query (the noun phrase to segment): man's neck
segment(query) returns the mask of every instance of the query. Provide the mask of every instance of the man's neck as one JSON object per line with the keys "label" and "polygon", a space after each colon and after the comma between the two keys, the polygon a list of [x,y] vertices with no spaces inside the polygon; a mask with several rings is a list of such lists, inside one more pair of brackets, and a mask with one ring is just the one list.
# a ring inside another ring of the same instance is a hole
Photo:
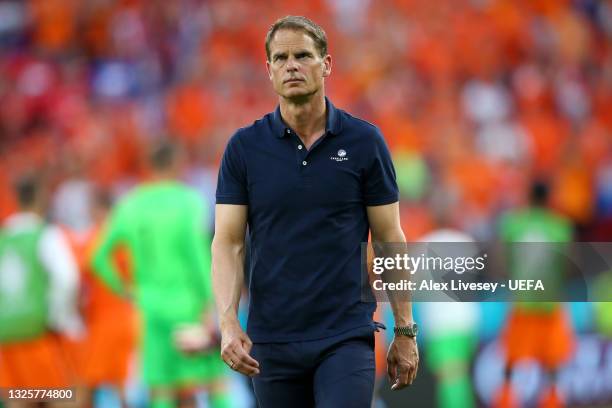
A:
{"label": "man's neck", "polygon": [[305,102],[296,102],[280,97],[280,107],[281,115],[286,124],[294,130],[308,149],[318,139],[324,134],[326,123],[326,107],[323,93],[315,95]]}

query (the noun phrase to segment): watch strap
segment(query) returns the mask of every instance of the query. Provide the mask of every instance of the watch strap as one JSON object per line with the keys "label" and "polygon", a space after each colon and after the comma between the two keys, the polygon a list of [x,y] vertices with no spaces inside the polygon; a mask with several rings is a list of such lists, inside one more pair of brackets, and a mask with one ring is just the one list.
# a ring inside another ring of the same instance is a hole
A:
{"label": "watch strap", "polygon": [[410,337],[416,337],[416,336],[418,332],[418,327],[416,323],[412,323],[411,325],[405,326],[398,326],[394,327],[394,334],[397,335],[405,336]]}

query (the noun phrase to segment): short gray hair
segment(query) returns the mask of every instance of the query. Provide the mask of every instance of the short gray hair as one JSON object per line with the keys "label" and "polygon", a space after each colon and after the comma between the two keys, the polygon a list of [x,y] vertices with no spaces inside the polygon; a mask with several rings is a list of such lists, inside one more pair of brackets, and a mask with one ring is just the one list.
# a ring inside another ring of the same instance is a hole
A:
{"label": "short gray hair", "polygon": [[270,61],[270,44],[276,32],[282,29],[297,30],[303,31],[312,38],[321,57],[327,55],[328,48],[327,41],[327,37],[325,31],[318,25],[308,18],[301,16],[286,16],[276,21],[270,28],[266,36],[265,47],[268,61]]}

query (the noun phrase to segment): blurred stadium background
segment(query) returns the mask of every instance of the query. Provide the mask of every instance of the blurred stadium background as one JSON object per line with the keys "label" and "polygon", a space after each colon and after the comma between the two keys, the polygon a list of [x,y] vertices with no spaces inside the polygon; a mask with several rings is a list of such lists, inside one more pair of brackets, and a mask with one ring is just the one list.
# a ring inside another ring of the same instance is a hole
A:
{"label": "blurred stadium background", "polygon": [[[452,223],[481,241],[495,240],[500,213],[526,204],[529,184],[538,178],[550,182],[552,207],[572,220],[577,241],[611,241],[612,233],[612,2],[593,0],[281,0],[258,1],[236,0],[0,0],[0,219],[16,211],[16,201],[10,185],[20,175],[33,169],[44,171],[51,194],[49,220],[77,233],[91,229],[93,192],[103,190],[116,199],[147,176],[142,157],[151,144],[168,135],[188,147],[189,157],[183,179],[199,191],[211,210],[205,228],[212,229],[215,183],[220,156],[231,133],[273,109],[277,103],[265,71],[264,35],[273,21],[287,14],[305,15],[322,25],[327,32],[334,67],[326,91],[336,105],[381,127],[395,160],[402,197],[402,222],[407,238],[414,241],[437,227],[432,202],[449,200]],[[612,403],[612,330],[597,324],[599,310],[591,303],[566,304],[579,340],[575,355],[560,377],[570,406],[605,406]],[[496,342],[508,305],[482,303],[477,329],[478,349],[471,361],[471,377],[478,404],[487,405],[502,377],[502,356]],[[435,407],[436,380],[427,366],[427,346],[423,344],[420,377],[408,392],[391,394],[383,387],[378,405]],[[526,400],[532,401],[542,370],[534,363],[528,363],[516,374]],[[243,380],[233,376],[231,381],[236,407],[248,406],[252,402]],[[137,405],[141,388],[134,379],[132,402]],[[110,397],[100,396],[100,406],[112,406]],[[426,335],[427,319],[418,320]],[[382,318],[388,320],[388,311],[383,307]]]}

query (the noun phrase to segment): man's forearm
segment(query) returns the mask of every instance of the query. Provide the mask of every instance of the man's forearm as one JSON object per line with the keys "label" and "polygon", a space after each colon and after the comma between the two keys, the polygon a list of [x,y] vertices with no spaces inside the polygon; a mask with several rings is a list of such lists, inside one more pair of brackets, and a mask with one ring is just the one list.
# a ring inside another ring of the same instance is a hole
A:
{"label": "man's forearm", "polygon": [[218,313],[219,313],[219,323],[222,329],[225,325],[236,323],[241,292],[244,279],[244,242],[238,243],[216,238],[212,242],[212,278],[213,290]]}
{"label": "man's forearm", "polygon": [[[405,326],[413,322],[412,305],[410,291],[387,291],[387,296],[393,313],[396,326]],[[373,245],[383,244],[391,244],[398,247],[398,244],[405,243],[405,236],[400,229],[378,237],[373,237]],[[382,274],[381,278],[387,282],[398,282],[404,279],[409,279],[410,275],[408,271],[404,270],[388,271]],[[394,248],[394,252],[398,248]]]}
{"label": "man's forearm", "polygon": [[[413,322],[412,305],[410,292],[406,290],[397,292],[398,291],[387,291],[387,295],[393,314],[396,326],[405,326]],[[403,279],[410,279],[410,274],[406,271],[399,271],[397,278],[385,279],[383,273],[383,280],[397,282]]]}
{"label": "man's forearm", "polygon": [[396,326],[406,326],[413,322],[412,307],[411,301],[407,301],[396,299],[392,296],[389,296],[389,300],[393,313]]}

